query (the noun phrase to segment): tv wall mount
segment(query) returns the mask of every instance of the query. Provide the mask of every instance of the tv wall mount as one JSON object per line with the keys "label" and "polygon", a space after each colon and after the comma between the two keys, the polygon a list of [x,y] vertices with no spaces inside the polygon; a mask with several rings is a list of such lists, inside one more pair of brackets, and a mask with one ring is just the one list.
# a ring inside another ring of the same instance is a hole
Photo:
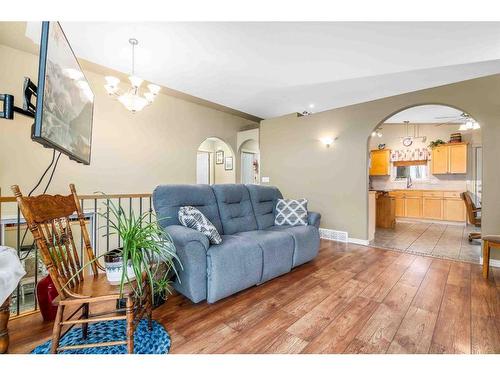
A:
{"label": "tv wall mount", "polygon": [[3,109],[0,113],[0,118],[12,120],[14,117],[14,113],[18,113],[31,118],[35,118],[36,106],[32,101],[32,99],[37,97],[37,86],[32,82],[30,78],[25,77],[24,81],[23,90],[23,107],[21,108],[14,105],[14,96],[10,94],[0,94],[0,101],[3,105]]}

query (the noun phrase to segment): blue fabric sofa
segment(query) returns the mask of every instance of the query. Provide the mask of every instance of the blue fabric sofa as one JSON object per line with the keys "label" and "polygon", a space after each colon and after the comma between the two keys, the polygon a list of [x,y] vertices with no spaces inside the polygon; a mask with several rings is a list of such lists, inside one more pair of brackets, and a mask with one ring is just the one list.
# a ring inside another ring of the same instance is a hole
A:
{"label": "blue fabric sofa", "polygon": [[[233,184],[221,185],[166,185],[158,186],[153,193],[153,204],[161,226],[171,235],[184,269],[179,272],[180,280],[174,283],[175,289],[195,303],[205,300],[212,303],[249,287],[260,284],[288,272],[293,268],[313,259],[318,254],[320,239],[319,235],[320,213],[309,212],[307,226],[274,226],[276,201],[283,196],[276,187],[268,186]],[[179,207],[188,205],[196,207],[212,222],[219,232],[223,240],[220,245],[211,245],[205,235],[195,230],[180,225],[178,218]]]}

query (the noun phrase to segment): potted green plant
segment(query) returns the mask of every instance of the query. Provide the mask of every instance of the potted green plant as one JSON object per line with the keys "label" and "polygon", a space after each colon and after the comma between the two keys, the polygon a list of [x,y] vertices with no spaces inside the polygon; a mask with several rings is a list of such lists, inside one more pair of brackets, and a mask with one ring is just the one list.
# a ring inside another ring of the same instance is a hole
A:
{"label": "potted green plant", "polygon": [[[99,215],[106,219],[111,231],[103,236],[118,235],[123,245],[96,257],[95,261],[104,256],[106,274],[109,282],[114,285],[120,285],[120,293],[123,293],[125,285],[129,284],[137,298],[143,297],[145,292],[143,282],[131,283],[131,281],[144,279],[151,290],[154,307],[163,303],[171,292],[172,277],[176,276],[180,281],[176,266],[183,267],[176,253],[175,246],[171,237],[159,224],[153,212],[147,212],[139,216],[135,215],[132,209],[128,216],[121,206],[119,208],[109,199],[106,203],[106,212]],[[87,262],[77,273],[82,272],[91,262]]]}
{"label": "potted green plant", "polygon": [[182,268],[182,264],[176,254],[176,250],[173,241],[170,236],[158,223],[154,214],[149,211],[137,217],[131,209],[128,216],[121,206],[117,207],[112,201],[106,201],[107,208],[105,213],[101,214],[109,224],[110,230],[109,235],[119,235],[123,246],[104,254],[107,276],[111,283],[115,283],[117,268],[119,273],[119,279],[120,291],[123,292],[125,284],[129,283],[136,296],[141,297],[144,293],[144,286],[140,283],[130,283],[134,280],[141,280],[144,274],[152,292],[152,298],[156,305],[161,304],[171,292],[171,281],[174,276],[178,276],[176,264]]}
{"label": "potted green plant", "polygon": [[432,141],[430,142],[429,147],[432,149],[440,145],[445,144],[447,143],[440,139],[436,139],[438,140]]}

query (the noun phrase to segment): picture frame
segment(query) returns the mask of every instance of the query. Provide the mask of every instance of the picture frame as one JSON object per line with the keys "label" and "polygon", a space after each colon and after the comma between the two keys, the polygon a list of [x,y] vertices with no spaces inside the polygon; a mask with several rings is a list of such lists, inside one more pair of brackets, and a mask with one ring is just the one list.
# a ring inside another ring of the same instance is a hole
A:
{"label": "picture frame", "polygon": [[215,163],[219,165],[222,164],[224,164],[224,151],[222,150],[217,150],[215,154],[216,158],[215,159]]}
{"label": "picture frame", "polygon": [[233,170],[233,157],[227,157],[225,158],[224,169],[227,170]]}

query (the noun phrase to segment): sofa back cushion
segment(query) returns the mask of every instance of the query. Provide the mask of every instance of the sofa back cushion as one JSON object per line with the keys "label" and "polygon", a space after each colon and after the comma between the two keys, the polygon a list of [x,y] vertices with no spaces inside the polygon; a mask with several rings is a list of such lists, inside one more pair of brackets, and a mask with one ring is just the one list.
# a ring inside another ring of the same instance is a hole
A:
{"label": "sofa back cushion", "polygon": [[248,190],[259,230],[266,229],[274,225],[276,210],[276,206],[278,199],[282,199],[283,197],[279,189],[273,186],[250,185],[246,185]]}
{"label": "sofa back cushion", "polygon": [[209,185],[160,185],[153,191],[153,202],[155,211],[158,219],[162,227],[166,227],[170,225],[181,225],[178,218],[179,208],[183,206],[192,206],[196,208],[205,215],[216,228],[219,233],[223,235],[223,229],[219,213],[217,202],[213,191]]}
{"label": "sofa back cushion", "polygon": [[257,229],[257,225],[250,199],[249,193],[245,185],[239,184],[221,184],[219,185],[212,185],[212,188],[215,194],[218,206],[224,234],[229,235],[241,232],[249,231]]}

